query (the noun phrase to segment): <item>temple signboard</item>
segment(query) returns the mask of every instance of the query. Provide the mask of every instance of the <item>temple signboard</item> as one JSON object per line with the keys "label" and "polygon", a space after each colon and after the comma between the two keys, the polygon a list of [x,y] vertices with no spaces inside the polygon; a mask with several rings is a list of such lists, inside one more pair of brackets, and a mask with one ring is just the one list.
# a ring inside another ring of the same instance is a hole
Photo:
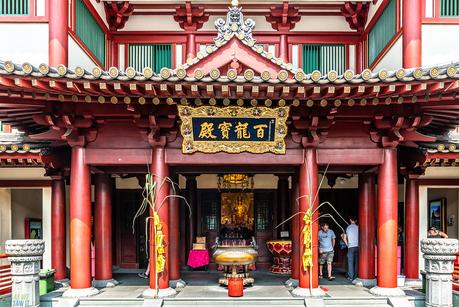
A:
{"label": "temple signboard", "polygon": [[254,107],[248,108],[232,106],[228,107],[206,106],[197,107],[183,106],[178,106],[178,112],[181,119],[181,134],[183,138],[182,147],[183,153],[191,153],[195,152],[214,153],[218,152],[237,153],[245,152],[256,153],[262,153],[271,152],[277,154],[285,154],[285,137],[287,133],[286,121],[288,117],[289,107],[268,108],[266,107]]}

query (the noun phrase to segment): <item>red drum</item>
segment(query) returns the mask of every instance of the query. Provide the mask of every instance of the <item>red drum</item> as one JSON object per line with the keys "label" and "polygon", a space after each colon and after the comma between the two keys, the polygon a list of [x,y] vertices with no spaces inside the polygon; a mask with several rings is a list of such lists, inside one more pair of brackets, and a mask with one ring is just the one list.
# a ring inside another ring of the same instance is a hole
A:
{"label": "red drum", "polygon": [[273,264],[270,269],[272,273],[279,274],[291,274],[291,264],[292,244],[292,240],[272,240],[266,242],[268,250],[270,251],[273,256]]}

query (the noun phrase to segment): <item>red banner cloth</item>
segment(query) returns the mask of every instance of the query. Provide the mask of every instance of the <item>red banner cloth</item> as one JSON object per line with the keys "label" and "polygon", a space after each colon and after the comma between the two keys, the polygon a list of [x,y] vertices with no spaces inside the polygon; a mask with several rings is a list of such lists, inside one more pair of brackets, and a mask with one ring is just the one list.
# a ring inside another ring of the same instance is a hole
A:
{"label": "red banner cloth", "polygon": [[210,258],[208,250],[190,250],[187,265],[193,268],[196,268],[208,265],[210,262]]}

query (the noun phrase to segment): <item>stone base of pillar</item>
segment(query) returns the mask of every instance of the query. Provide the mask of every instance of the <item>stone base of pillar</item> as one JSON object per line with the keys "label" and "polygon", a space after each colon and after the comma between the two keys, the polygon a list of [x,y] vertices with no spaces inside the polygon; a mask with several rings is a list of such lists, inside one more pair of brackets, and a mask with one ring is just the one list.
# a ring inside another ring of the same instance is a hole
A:
{"label": "stone base of pillar", "polygon": [[56,284],[58,288],[65,287],[69,287],[70,285],[70,280],[66,278],[65,279],[57,280],[54,281],[55,285]]}
{"label": "stone base of pillar", "polygon": [[295,288],[299,286],[299,280],[297,279],[289,278],[284,284],[286,285],[284,286]]}
{"label": "stone base of pillar", "polygon": [[399,296],[405,296],[405,292],[402,289],[398,288],[385,288],[376,286],[370,289],[370,291],[371,294],[378,296],[392,297]]}
{"label": "stone base of pillar", "polygon": [[184,280],[180,279],[176,279],[178,280],[171,280],[169,281],[169,285],[170,287],[179,291],[184,288],[185,288],[187,284]]}
{"label": "stone base of pillar", "polygon": [[120,283],[116,280],[114,279],[110,279],[108,280],[93,280],[93,287],[98,288],[112,288],[119,284]]}
{"label": "stone base of pillar", "polygon": [[77,298],[93,296],[99,293],[99,292],[100,291],[93,287],[89,287],[91,288],[76,289],[70,288],[63,293],[62,297],[69,298]]}
{"label": "stone base of pillar", "polygon": [[405,279],[405,286],[412,287],[418,287],[418,288],[422,287],[422,280],[420,279]]}
{"label": "stone base of pillar", "polygon": [[155,289],[147,288],[142,294],[143,297],[146,298],[163,298],[175,296],[177,294],[176,290],[172,289],[173,288],[159,289],[158,291]]}
{"label": "stone base of pillar", "polygon": [[295,297],[317,297],[324,296],[325,294],[325,292],[320,288],[313,288],[313,289],[297,287],[292,291],[292,295]]}
{"label": "stone base of pillar", "polygon": [[363,279],[357,278],[351,282],[356,286],[369,287],[375,287],[376,285],[376,279]]}

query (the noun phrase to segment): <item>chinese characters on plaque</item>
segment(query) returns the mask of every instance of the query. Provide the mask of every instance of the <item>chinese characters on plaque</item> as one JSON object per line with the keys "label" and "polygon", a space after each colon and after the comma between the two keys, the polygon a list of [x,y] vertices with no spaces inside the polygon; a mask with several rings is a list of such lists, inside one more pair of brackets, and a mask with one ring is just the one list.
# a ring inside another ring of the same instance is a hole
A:
{"label": "chinese characters on plaque", "polygon": [[247,108],[239,107],[222,107],[206,106],[200,107],[178,106],[179,115],[182,121],[181,132],[183,137],[182,150],[185,153],[192,153],[197,151],[208,153],[222,152],[235,153],[246,152],[259,153],[270,152],[278,154],[285,154],[285,143],[284,138],[287,132],[287,127],[285,123],[288,116],[289,108],[285,107],[274,108],[260,107]]}

